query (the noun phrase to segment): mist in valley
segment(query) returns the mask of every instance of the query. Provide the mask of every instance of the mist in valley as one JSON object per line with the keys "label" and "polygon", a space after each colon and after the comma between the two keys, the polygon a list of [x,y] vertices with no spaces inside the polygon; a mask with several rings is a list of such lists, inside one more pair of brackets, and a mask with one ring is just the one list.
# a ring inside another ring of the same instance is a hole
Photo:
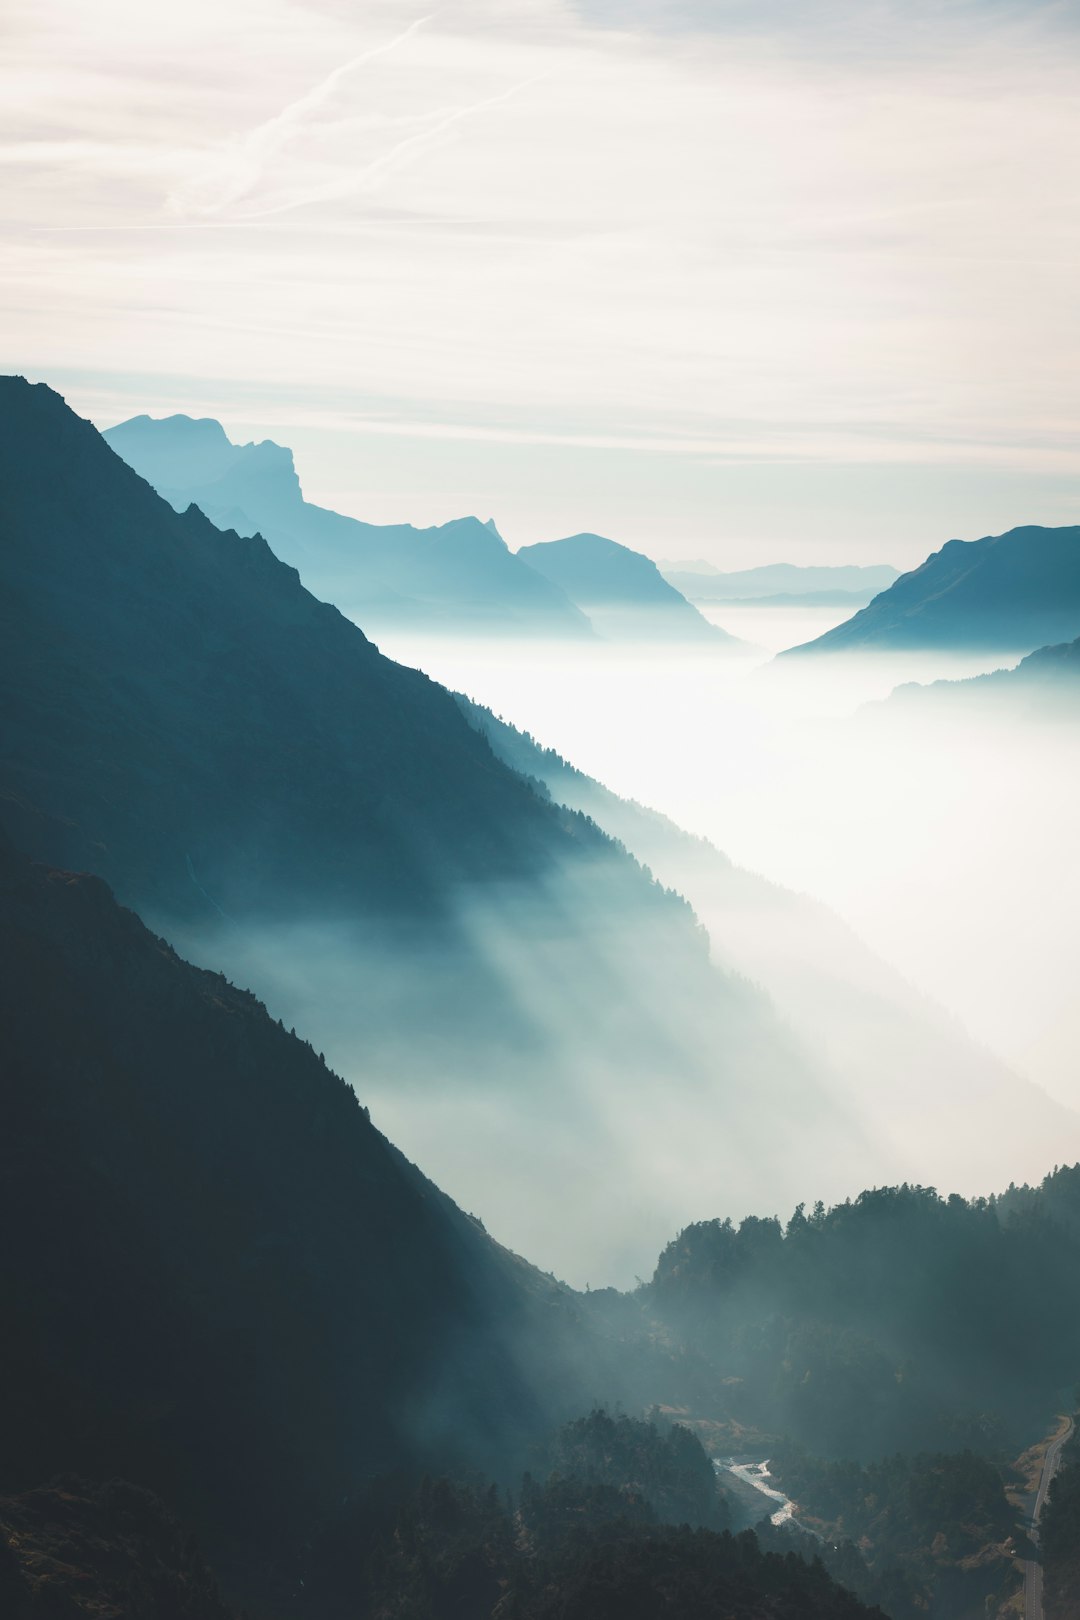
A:
{"label": "mist in valley", "polygon": [[909,1180],[977,1197],[1080,1153],[1080,1094],[1071,1079],[1071,989],[1078,963],[1070,924],[1078,882],[1071,846],[1069,718],[1038,722],[989,700],[977,725],[952,713],[937,689],[893,691],[901,682],[969,679],[997,666],[995,657],[910,654],[792,664],[771,661],[780,646],[827,629],[841,610],[728,605],[714,614],[744,644],[736,651],[661,645],[379,636],[382,651],[480,702],[563,757],[563,771],[486,727],[497,757],[623,844],[644,868],[632,894],[610,875],[608,847],[549,872],[542,885],[450,883],[444,929],[306,915],[278,923],[165,929],[181,950],[251,987],[352,1082],[380,1128],[503,1242],[574,1284],[632,1286],[672,1234],[696,1219],[789,1213],[799,1202],[852,1198],[866,1186]]}
{"label": "mist in valley", "polygon": [[[851,938],[838,926],[833,940],[837,977],[865,974],[871,956],[956,1032],[1072,1109],[1080,1105],[1075,1063],[1076,914],[1080,876],[1075,850],[1076,704],[1036,695],[1022,708],[970,679],[1018,663],[1018,654],[921,652],[773,662],[775,652],[821,633],[844,616],[843,610],[726,606],[707,612],[758,651],[720,657],[682,648],[527,646],[436,638],[384,639],[385,650],[481,703],[622,797],[657,810],[749,871],[830,908],[866,949],[855,964]],[[715,954],[755,977],[751,924],[736,929],[738,949],[725,950],[723,921],[691,862],[658,863],[657,850],[636,847],[630,849],[688,898],[711,930]],[[948,1159],[957,1187],[982,1191],[965,1147],[963,1087],[956,1087],[960,1116]],[[760,918],[754,928],[773,955],[791,946],[791,923],[762,937]],[[947,1100],[948,1075],[927,1078],[940,1103]],[[941,1154],[927,1154],[927,1176],[943,1176]],[[965,682],[964,687],[921,690],[909,683]],[[956,690],[972,695],[963,707],[948,698]],[[736,899],[725,894],[728,921]]]}

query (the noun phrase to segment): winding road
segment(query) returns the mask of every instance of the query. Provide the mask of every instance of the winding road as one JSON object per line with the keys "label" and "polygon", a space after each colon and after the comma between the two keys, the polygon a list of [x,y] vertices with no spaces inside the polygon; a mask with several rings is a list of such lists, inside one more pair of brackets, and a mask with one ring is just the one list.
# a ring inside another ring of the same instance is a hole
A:
{"label": "winding road", "polygon": [[[1038,1546],[1038,1527],[1050,1485],[1059,1465],[1062,1448],[1072,1435],[1074,1426],[1071,1417],[1066,1426],[1048,1445],[1033,1508],[1031,1526],[1031,1540]],[[1043,1569],[1040,1561],[1032,1560],[1025,1564],[1024,1607],[1025,1620],[1045,1620],[1043,1602]]]}

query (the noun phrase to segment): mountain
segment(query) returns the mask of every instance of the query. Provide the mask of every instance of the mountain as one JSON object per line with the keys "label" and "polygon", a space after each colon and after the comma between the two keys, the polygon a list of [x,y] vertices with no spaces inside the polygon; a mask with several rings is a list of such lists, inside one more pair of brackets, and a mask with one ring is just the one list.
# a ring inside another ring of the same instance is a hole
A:
{"label": "mountain", "polygon": [[705,618],[663,577],[653,560],[603,536],[586,533],[520,548],[516,556],[568,596],[589,618],[601,634],[610,639],[697,641],[733,647],[741,643]]}
{"label": "mountain", "polygon": [[332,602],[374,634],[399,629],[582,638],[593,635],[587,620],[556,587],[526,569],[510,551],[493,525],[468,516],[430,529],[364,523],[304,501],[291,451],[270,441],[235,446],[217,421],[177,415],[160,420],[142,414],[105,431],[111,447],[180,512],[194,502],[215,524],[248,535],[261,532],[282,559],[298,568],[307,587],[317,596]]}
{"label": "mountain", "polygon": [[737,866],[706,840],[688,834],[662,815],[619,797],[487,710],[459,696],[463,711],[507,764],[546,789],[555,802],[586,815],[630,850],[659,881],[686,896],[708,931],[714,961],[761,984],[807,1048],[825,1058],[835,1093],[861,1122],[867,1152],[889,1163],[886,1178],[909,1177],[985,1190],[1020,1174],[1038,1177],[1062,1151],[1080,1151],[1080,1118],[1059,1106],[970,1039],[959,1024],[879,958],[827,907]]}
{"label": "mountain", "polygon": [[[1039,1184],[971,1200],[912,1184],[873,1188],[832,1208],[798,1206],[789,1219],[696,1222],[664,1249],[650,1282],[628,1295],[598,1290],[585,1303],[603,1322],[669,1347],[669,1360],[650,1370],[652,1397],[703,1438],[716,1458],[740,1459],[795,1511],[782,1528],[758,1527],[762,1545],[821,1558],[828,1572],[895,1620],[938,1614],[964,1620],[1010,1612],[1021,1603],[1022,1562],[1033,1556],[1017,1496],[1023,1475],[1038,1477],[1048,1433],[1061,1433],[1080,1350],[1080,1164],[1058,1169]],[[1056,1578],[1063,1587],[1076,1581],[1080,1492],[1073,1481],[1054,1532]]]}
{"label": "mountain", "polygon": [[913,572],[905,574],[849,620],[811,642],[788,650],[781,657],[854,651],[863,652],[935,648],[1026,653],[1045,645],[1070,641],[1080,633],[1080,526],[1054,528],[1027,526],[971,542],[951,540]]}
{"label": "mountain", "polygon": [[1037,721],[1080,718],[1080,637],[1071,642],[1040,648],[1023,658],[1015,668],[1003,669],[963,680],[943,680],[926,684],[904,683],[883,702],[867,705],[864,714],[961,714],[972,721],[984,717],[989,721],[1024,717]]}
{"label": "mountain", "polygon": [[732,600],[782,604],[791,601],[815,602],[821,605],[842,605],[847,602],[866,602],[897,580],[898,571],[888,565],[805,566],[789,564],[772,564],[739,571],[722,572],[703,564],[685,565],[674,563],[660,566],[665,579],[692,601],[714,602]]}
{"label": "mountain", "polygon": [[817,1185],[839,1194],[864,1146],[821,1064],[802,1049],[764,995],[710,963],[706,938],[686,902],[660,886],[585,816],[562,810],[498,760],[441,686],[384,658],[351,622],[309,595],[261,539],[220,532],[196,509],[178,515],[49,389],[12,379],[0,386],[0,691],[5,719],[0,776],[0,813],[17,845],[47,863],[95,872],[189,958],[251,986],[287,1024],[312,1032],[340,1071],[359,1075],[381,1125],[452,1194],[470,1200],[513,1246],[582,1281],[628,1279],[667,1233],[713,1203],[718,1179],[736,1207],[759,1208],[765,1180],[797,1197],[813,1142]]}
{"label": "mountain", "polygon": [[[674,1593],[687,1620],[725,1613],[737,1620],[854,1620],[871,1613],[811,1563],[762,1551],[753,1536],[718,1535],[726,1509],[707,1455],[688,1431],[594,1411],[551,1435],[552,1423],[601,1383],[621,1395],[624,1356],[640,1370],[662,1359],[641,1335],[626,1348],[578,1298],[497,1245],[380,1136],[353,1091],[243,990],[186,963],[117,904],[101,880],[29,863],[0,840],[0,1015],[5,1033],[4,1130],[0,1135],[0,1220],[20,1238],[0,1250],[5,1326],[0,1353],[0,1608],[12,1620],[109,1614],[141,1620],[231,1620],[237,1612],[331,1620],[346,1614],[505,1616],[508,1589],[523,1620],[588,1620],[597,1613],[660,1612]],[[476,1472],[481,1463],[515,1484],[518,1506]],[[542,1477],[512,1472],[525,1456]]]}
{"label": "mountain", "polygon": [[406,1160],[373,1125],[353,1090],[246,992],[185,962],[115,901],[103,881],[35,864],[0,846],[0,1008],[5,1036],[4,1129],[0,1136],[0,1221],[20,1241],[3,1245],[0,1265],[6,1327],[0,1352],[0,1494],[27,1490],[68,1469],[97,1480],[118,1476],[158,1492],[206,1541],[223,1570],[240,1554],[281,1565],[346,1492],[381,1469],[504,1461],[557,1415],[583,1403],[602,1371],[591,1363],[574,1296],[500,1247]]}

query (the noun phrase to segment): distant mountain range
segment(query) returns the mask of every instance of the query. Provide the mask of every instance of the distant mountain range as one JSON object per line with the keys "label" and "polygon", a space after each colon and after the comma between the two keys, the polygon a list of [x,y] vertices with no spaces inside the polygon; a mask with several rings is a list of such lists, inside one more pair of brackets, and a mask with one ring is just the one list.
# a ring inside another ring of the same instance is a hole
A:
{"label": "distant mountain range", "polygon": [[951,540],[917,569],[900,577],[854,617],[812,641],[779,655],[786,658],[849,652],[900,651],[925,648],[1013,652],[1028,652],[1046,645],[1072,641],[1080,631],[1080,526],[1052,528],[1031,525],[971,542]]}
{"label": "distant mountain range", "polygon": [[659,564],[663,577],[690,600],[704,602],[753,601],[763,605],[782,605],[796,601],[821,605],[854,605],[865,602],[890,586],[898,578],[898,570],[888,565],[805,566],[782,563],[723,573],[701,560],[687,563],[672,562]]}
{"label": "distant mountain range", "polygon": [[217,421],[179,415],[158,420],[142,414],[106,431],[104,436],[113,449],[180,512],[193,503],[218,526],[246,535],[260,533],[282,559],[298,569],[306,587],[376,633],[390,629],[452,630],[471,634],[534,635],[591,639],[593,632],[586,618],[561,591],[515,557],[491,523],[469,516],[432,528],[368,524],[309,503],[303,497],[291,451],[270,441],[235,446]]}
{"label": "distant mountain range", "polygon": [[644,641],[698,641],[735,648],[740,645],[737,639],[705,619],[663,575],[651,559],[598,534],[584,533],[562,539],[522,547],[516,555],[558,588],[585,613],[601,635],[608,639]]}
{"label": "distant mountain range", "polygon": [[323,600],[331,601],[373,635],[404,631],[581,640],[626,639],[708,641],[717,646],[735,640],[711,625],[662,579],[650,559],[597,536],[578,536],[550,547],[527,547],[512,554],[491,520],[464,517],[432,528],[368,524],[305,501],[291,451],[270,441],[233,445],[218,421],[178,415],[158,420],[142,414],[104,432],[113,449],[180,513],[193,503],[219,527],[245,535],[262,534],[278,556],[298,569],[306,587]]}

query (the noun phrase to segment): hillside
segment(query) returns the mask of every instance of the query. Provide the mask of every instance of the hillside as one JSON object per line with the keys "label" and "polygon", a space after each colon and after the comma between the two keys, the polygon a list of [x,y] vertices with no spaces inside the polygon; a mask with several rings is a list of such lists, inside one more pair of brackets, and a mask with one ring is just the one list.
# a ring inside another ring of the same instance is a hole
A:
{"label": "hillside", "polygon": [[[0,684],[6,718],[0,800],[11,837],[37,859],[97,873],[187,956],[252,986],[287,1023],[313,1033],[339,1069],[364,1076],[366,1094],[396,1141],[520,1249],[583,1281],[628,1279],[663,1235],[709,1204],[721,1161],[734,1198],[752,1207],[761,1167],[793,1194],[803,1182],[806,1141],[817,1143],[820,1176],[836,1191],[851,1146],[850,1123],[829,1096],[826,1072],[799,1047],[763,996],[709,964],[706,941],[687,904],[657,884],[586,818],[552,805],[497,759],[440,686],[383,658],[351,622],[309,595],[261,539],[220,532],[197,510],[178,515],[49,390],[12,380],[0,392],[3,525]],[[631,1180],[640,1193],[627,1213],[620,1193]]]}
{"label": "hillside", "polygon": [[928,684],[906,683],[895,689],[886,701],[866,706],[863,714],[876,718],[893,714],[931,717],[955,715],[974,721],[984,717],[990,724],[1007,718],[1051,722],[1080,718],[1080,637],[1070,642],[1040,648],[1024,657],[1015,668],[998,670],[963,680],[939,680]]}
{"label": "hillside", "polygon": [[516,553],[522,561],[554,585],[587,614],[599,633],[609,639],[694,641],[736,647],[739,641],[704,618],[662,574],[651,559],[601,535],[586,533],[523,547]]}
{"label": "hillside", "polygon": [[1073,640],[1080,631],[1080,528],[1027,526],[971,542],[951,540],[914,571],[905,574],[857,614],[812,642],[787,650],[781,657],[933,648],[1027,653],[1039,647]]}
{"label": "hillside", "polygon": [[[713,1372],[695,1371],[700,1389],[712,1387],[714,1415],[796,1443],[823,1457],[867,1460],[901,1451],[973,1449],[986,1456],[1014,1455],[1049,1425],[1080,1361],[1080,1311],[1072,1281],[1080,1268],[1078,1234],[1062,1222],[1044,1189],[1030,1189],[1025,1209],[1012,1198],[969,1200],[906,1184],[871,1190],[832,1208],[797,1209],[789,1220],[706,1221],[688,1228],[664,1251],[650,1284],[634,1298],[646,1318],[663,1322],[688,1349],[687,1369],[701,1356]],[[1017,1297],[1038,1301],[1038,1332],[1028,1312],[1011,1306]],[[1076,1189],[1080,1167],[1064,1174]]]}
{"label": "hillside", "polygon": [[260,1547],[286,1566],[312,1525],[362,1479],[394,1466],[504,1462],[556,1415],[588,1399],[578,1380],[585,1343],[572,1296],[497,1245],[400,1155],[370,1121],[355,1093],[249,994],[184,962],[115,901],[102,881],[31,864],[4,845],[0,851],[0,1014],[5,1032],[5,1127],[0,1139],[0,1220],[21,1238],[0,1256],[6,1327],[0,1358],[1,1494],[26,1490],[67,1469],[96,1479],[119,1476],[160,1493],[225,1561]]}
{"label": "hillside", "polygon": [[217,525],[249,535],[259,531],[282,559],[298,568],[305,586],[323,600],[332,601],[373,635],[393,629],[591,638],[591,626],[558,589],[521,565],[491,523],[467,516],[429,529],[364,523],[305,501],[291,451],[270,441],[240,445],[231,444],[220,422],[183,416],[155,419],[142,415],[110,428],[104,436],[113,449],[179,511],[194,503]]}
{"label": "hillside", "polygon": [[225,1603],[190,1534],[153,1494],[122,1481],[91,1482],[67,1476],[0,1501],[0,1611],[7,1620],[37,1620],[44,1614],[59,1620],[85,1620],[98,1616],[121,1617],[125,1620],[237,1620],[235,1609]]}

